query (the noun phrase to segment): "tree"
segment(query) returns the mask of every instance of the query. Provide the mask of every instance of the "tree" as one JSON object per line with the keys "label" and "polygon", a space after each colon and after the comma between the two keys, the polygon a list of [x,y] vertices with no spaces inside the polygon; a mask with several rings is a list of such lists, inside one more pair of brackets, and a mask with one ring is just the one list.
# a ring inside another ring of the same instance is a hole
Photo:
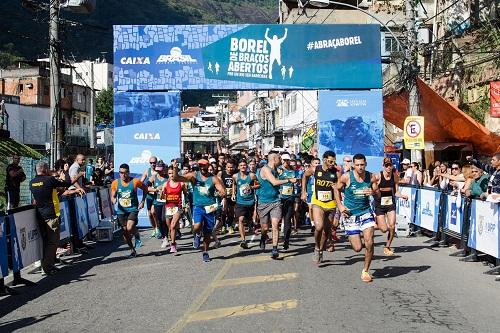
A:
{"label": "tree", "polygon": [[96,102],[96,124],[103,124],[107,125],[112,124],[113,120],[113,89],[114,88],[110,87],[105,90],[103,90],[97,95]]}
{"label": "tree", "polygon": [[23,60],[23,58],[16,54],[15,50],[14,49],[14,44],[10,43],[4,45],[3,46],[0,50],[0,69],[4,69],[16,64],[17,61]]}

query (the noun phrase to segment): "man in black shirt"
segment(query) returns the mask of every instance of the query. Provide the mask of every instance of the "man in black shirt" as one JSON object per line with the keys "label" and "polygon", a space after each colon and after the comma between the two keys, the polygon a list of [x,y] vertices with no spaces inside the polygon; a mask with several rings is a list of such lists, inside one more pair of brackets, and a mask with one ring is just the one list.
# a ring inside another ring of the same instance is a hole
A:
{"label": "man in black shirt", "polygon": [[52,275],[56,272],[55,263],[56,252],[59,241],[60,234],[59,230],[60,222],[60,209],[57,188],[67,188],[77,181],[82,176],[84,176],[84,172],[80,172],[72,181],[63,181],[54,177],[49,175],[49,169],[47,163],[43,162],[39,162],[36,167],[37,176],[30,181],[30,189],[34,198],[37,211],[44,222],[40,224],[44,230],[43,235],[44,247],[43,251],[42,266],[43,271],[48,275]]}
{"label": "man in black shirt", "polygon": [[19,164],[20,160],[20,157],[17,153],[13,155],[13,162],[7,166],[6,173],[6,189],[8,204],[7,208],[10,209],[18,207],[20,200],[20,183],[27,179],[23,169]]}

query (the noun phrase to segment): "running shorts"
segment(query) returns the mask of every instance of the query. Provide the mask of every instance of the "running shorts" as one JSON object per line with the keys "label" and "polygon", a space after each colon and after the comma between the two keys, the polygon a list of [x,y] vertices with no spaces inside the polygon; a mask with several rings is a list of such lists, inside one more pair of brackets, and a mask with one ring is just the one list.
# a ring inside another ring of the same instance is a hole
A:
{"label": "running shorts", "polygon": [[118,215],[118,222],[121,227],[125,227],[127,225],[127,221],[132,220],[130,221],[134,221],[134,225],[135,227],[138,223],[138,212],[129,212],[127,213],[126,213]]}
{"label": "running shorts", "polygon": [[244,205],[236,204],[234,212],[236,218],[238,218],[242,216],[247,220],[252,220],[254,209],[254,205]]}
{"label": "running shorts", "polygon": [[193,223],[196,224],[202,223],[203,234],[206,235],[210,235],[213,231],[215,226],[216,218],[215,220],[216,214],[215,212],[209,213],[206,212],[204,207],[200,207],[196,206],[193,209]]}
{"label": "running shorts", "polygon": [[150,198],[149,195],[146,199],[146,207],[148,211],[149,212],[153,204],[154,198]]}
{"label": "running shorts", "polygon": [[349,236],[354,235],[358,235],[368,228],[375,226],[375,222],[372,210],[371,211],[357,216],[353,215],[345,219],[345,223],[344,223],[346,235]]}
{"label": "running shorts", "polygon": [[380,216],[384,215],[389,212],[394,211],[396,210],[396,206],[393,204],[391,205],[384,205],[386,206],[379,205],[375,205],[375,214],[376,216]]}
{"label": "running shorts", "polygon": [[[338,210],[336,208],[332,209],[328,208],[328,209],[315,204],[312,205],[313,210],[315,209],[319,209],[323,211],[324,212],[324,216],[328,217],[328,218],[331,223],[334,219]],[[314,213],[313,214],[314,216]]]}
{"label": "running shorts", "polygon": [[270,223],[270,219],[277,219],[281,220],[282,216],[282,206],[281,201],[275,201],[277,202],[267,203],[262,203],[258,204],[257,209],[261,224],[266,224]]}

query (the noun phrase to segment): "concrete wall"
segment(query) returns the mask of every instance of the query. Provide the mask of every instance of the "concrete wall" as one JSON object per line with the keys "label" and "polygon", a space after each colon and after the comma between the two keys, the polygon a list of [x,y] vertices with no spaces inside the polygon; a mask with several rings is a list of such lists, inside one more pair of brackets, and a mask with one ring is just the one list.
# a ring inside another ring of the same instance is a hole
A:
{"label": "concrete wall", "polygon": [[40,145],[44,146],[46,142],[50,142],[50,111],[48,107],[37,107],[24,105],[10,104],[6,104],[6,109],[9,115],[9,130],[11,134],[11,138],[24,144],[31,145]]}

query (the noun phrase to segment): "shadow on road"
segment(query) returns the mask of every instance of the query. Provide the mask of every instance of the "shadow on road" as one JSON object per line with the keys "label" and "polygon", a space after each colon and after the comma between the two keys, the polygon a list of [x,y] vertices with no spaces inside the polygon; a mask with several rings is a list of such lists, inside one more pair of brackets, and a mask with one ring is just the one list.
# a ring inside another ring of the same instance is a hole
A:
{"label": "shadow on road", "polygon": [[44,315],[38,316],[40,317],[28,317],[20,319],[9,321],[4,323],[0,323],[0,331],[3,332],[13,332],[19,329],[28,327],[32,325],[43,321],[49,318],[59,314],[68,310],[64,310],[62,311],[56,312]]}
{"label": "shadow on road", "polygon": [[422,273],[432,267],[424,264],[423,266],[387,266],[383,268],[379,269],[374,269],[373,276],[375,278],[391,278],[412,273]]}

